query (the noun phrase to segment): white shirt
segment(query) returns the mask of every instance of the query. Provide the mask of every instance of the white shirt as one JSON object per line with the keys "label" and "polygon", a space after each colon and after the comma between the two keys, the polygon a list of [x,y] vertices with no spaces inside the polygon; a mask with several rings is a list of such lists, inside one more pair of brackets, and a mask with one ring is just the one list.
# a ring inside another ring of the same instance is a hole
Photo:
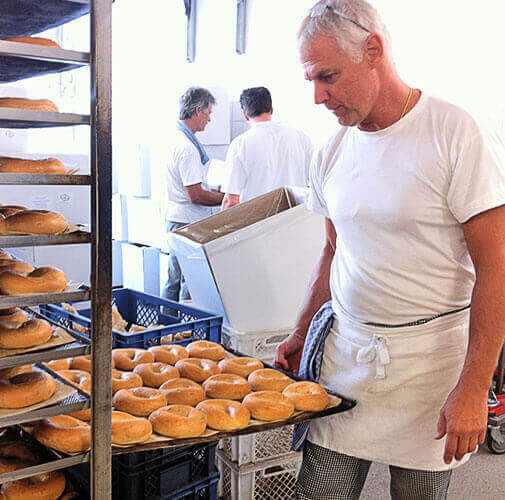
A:
{"label": "white shirt", "polygon": [[300,131],[280,123],[271,121],[265,122],[251,122],[251,128],[246,132],[233,140],[227,153],[226,162],[230,171],[230,175],[222,190],[230,194],[240,195],[240,203],[249,200],[283,186],[308,187],[308,174],[313,151],[313,146],[307,135]]}
{"label": "white shirt", "polygon": [[486,132],[464,111],[455,106],[432,97],[422,95],[420,101],[404,118],[387,128],[376,132],[364,132],[356,128],[343,128],[315,156],[311,171],[311,185],[309,207],[331,219],[337,231],[337,247],[331,270],[330,284],[334,310],[342,310],[358,321],[397,324],[429,317],[465,306],[470,303],[475,274],[465,241],[462,224],[478,213],[505,204],[505,180],[503,144],[494,136]]}
{"label": "white shirt", "polygon": [[197,149],[180,130],[176,130],[173,135],[166,168],[166,176],[167,206],[165,214],[165,219],[171,221],[185,223],[192,223],[212,215],[212,207],[205,206],[192,203],[185,188],[187,186],[202,183],[202,187],[206,187],[206,179],[208,170],[208,166],[202,164],[199,153]]}

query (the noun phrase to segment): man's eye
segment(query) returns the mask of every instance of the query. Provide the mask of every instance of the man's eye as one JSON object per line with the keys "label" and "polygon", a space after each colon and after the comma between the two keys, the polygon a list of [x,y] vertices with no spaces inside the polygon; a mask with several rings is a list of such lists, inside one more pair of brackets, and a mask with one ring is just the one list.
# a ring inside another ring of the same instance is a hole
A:
{"label": "man's eye", "polygon": [[336,74],[331,74],[327,75],[321,76],[321,81],[325,82],[330,83],[335,80],[335,78]]}

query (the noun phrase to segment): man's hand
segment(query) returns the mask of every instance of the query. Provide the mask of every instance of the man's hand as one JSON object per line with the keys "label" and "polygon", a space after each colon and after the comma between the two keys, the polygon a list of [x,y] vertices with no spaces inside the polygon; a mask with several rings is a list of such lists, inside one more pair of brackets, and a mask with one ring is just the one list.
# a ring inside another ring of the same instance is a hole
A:
{"label": "man's hand", "polygon": [[450,394],[441,411],[438,423],[438,429],[434,439],[440,439],[447,434],[444,455],[444,462],[449,465],[453,459],[461,460],[465,454],[473,452],[479,444],[484,444],[486,435],[488,410],[487,405],[487,392],[476,391],[462,388],[459,383]]}
{"label": "man's hand", "polygon": [[296,375],[298,372],[304,345],[304,338],[297,334],[292,333],[278,346],[274,363],[274,366]]}

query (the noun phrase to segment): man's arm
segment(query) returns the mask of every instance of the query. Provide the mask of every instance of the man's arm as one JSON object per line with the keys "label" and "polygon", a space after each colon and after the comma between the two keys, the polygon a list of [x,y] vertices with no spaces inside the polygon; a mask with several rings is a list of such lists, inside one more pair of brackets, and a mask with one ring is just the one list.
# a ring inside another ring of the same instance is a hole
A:
{"label": "man's arm", "polygon": [[215,206],[220,205],[223,199],[224,194],[219,192],[213,191],[208,191],[203,189],[201,183],[185,186],[187,192],[192,203],[201,205],[210,206]]}
{"label": "man's arm", "polygon": [[487,425],[487,396],[500,351],[505,339],[505,205],[487,211],[475,216],[463,225],[465,239],[476,271],[476,280],[472,295],[471,308],[469,342],[465,363],[457,385],[451,393],[441,411],[436,439],[440,439],[447,434],[444,456],[445,463],[450,463],[453,458],[461,460],[465,454],[474,451],[477,445],[484,443]]}
{"label": "man's arm", "polygon": [[330,285],[330,276],[331,264],[335,253],[336,241],[336,231],[330,219],[326,218],[326,242],[321,256],[312,274],[307,295],[293,331],[279,346],[276,353],[275,366],[295,374],[298,372],[300,362],[306,335],[311,322],[314,316],[321,306],[331,298]]}
{"label": "man's arm", "polygon": [[240,200],[240,195],[230,194],[231,193],[226,193],[223,200],[222,206],[222,210],[225,210],[239,204]]}

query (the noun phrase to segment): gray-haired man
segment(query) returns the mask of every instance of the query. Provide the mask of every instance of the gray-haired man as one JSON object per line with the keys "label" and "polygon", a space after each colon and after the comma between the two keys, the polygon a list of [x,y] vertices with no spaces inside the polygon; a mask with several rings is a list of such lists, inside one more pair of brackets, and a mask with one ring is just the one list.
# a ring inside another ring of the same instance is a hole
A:
{"label": "gray-haired man", "polygon": [[[179,119],[173,141],[170,145],[170,151],[166,168],[166,181],[167,205],[165,215],[166,231],[171,232],[191,223],[195,222],[211,215],[211,207],[220,205],[224,195],[209,188],[206,183],[209,164],[209,158],[203,147],[194,134],[203,131],[210,121],[210,117],[215,99],[208,90],[198,87],[191,87],[180,97],[180,106]],[[181,273],[180,267],[175,256],[171,255],[169,260],[168,279],[163,292],[163,297],[176,301],[189,299],[189,294]]]}

